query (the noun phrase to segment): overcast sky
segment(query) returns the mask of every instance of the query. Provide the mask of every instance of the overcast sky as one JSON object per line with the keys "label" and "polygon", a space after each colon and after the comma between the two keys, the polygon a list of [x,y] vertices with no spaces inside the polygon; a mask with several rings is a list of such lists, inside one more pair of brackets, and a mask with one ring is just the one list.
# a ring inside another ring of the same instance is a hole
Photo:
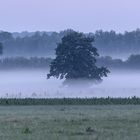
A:
{"label": "overcast sky", "polygon": [[123,32],[126,30],[130,31],[140,27],[140,0],[0,0],[0,30],[11,31],[9,32],[20,31],[26,31],[24,30],[33,31],[39,30],[42,31],[58,31],[63,30],[69,28],[79,31],[88,32],[92,32],[99,29],[108,30],[112,29],[118,32]]}

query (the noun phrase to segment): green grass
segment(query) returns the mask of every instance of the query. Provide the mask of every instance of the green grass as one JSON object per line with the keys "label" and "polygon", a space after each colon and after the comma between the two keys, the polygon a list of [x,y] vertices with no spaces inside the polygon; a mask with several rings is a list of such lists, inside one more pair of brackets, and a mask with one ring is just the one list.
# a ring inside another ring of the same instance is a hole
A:
{"label": "green grass", "polygon": [[140,105],[122,105],[124,106],[119,105],[93,106],[52,106],[0,106],[0,140],[140,140]]}

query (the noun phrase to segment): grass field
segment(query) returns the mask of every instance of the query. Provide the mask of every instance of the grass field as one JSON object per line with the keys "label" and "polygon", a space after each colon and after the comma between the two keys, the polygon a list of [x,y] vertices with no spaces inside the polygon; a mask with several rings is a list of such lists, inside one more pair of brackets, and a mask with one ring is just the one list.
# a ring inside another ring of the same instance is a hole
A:
{"label": "grass field", "polygon": [[140,105],[122,105],[124,106],[119,105],[115,106],[116,105],[108,105],[104,106],[0,106],[0,140],[140,140]]}

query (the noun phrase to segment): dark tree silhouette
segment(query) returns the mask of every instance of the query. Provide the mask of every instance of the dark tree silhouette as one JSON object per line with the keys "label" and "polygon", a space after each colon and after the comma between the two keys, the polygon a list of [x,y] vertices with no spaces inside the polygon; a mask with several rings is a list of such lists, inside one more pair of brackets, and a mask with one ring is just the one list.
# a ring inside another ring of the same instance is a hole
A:
{"label": "dark tree silhouette", "polygon": [[64,78],[67,80],[65,81],[76,80],[92,80],[99,81],[103,79],[101,78],[108,75],[106,74],[110,72],[109,71],[108,69],[104,67],[98,68],[96,65],[96,57],[100,56],[99,55],[97,52],[97,49],[94,47],[93,46],[94,37],[89,35],[87,37],[85,34],[73,31],[72,31],[62,38],[62,42],[58,44],[57,48],[56,49],[56,57],[52,62],[50,66],[50,72],[47,76],[49,79],[51,76],[62,79]]}
{"label": "dark tree silhouette", "polygon": [[0,45],[0,56],[3,52],[3,46],[1,42]]}

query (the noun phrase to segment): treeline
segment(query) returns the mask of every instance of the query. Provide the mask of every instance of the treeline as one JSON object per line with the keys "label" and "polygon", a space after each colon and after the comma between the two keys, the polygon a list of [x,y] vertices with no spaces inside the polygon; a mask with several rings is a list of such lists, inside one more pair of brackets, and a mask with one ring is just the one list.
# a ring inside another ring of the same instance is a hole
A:
{"label": "treeline", "polygon": [[60,36],[57,32],[56,34],[55,32],[50,35],[49,35],[46,33],[41,34],[38,32],[35,33],[31,36],[18,37],[17,35],[16,39],[12,33],[5,32],[1,32],[0,35],[0,42],[3,43],[4,48],[3,53],[4,56],[22,56],[26,57],[31,56],[50,56],[54,54],[54,48],[56,48],[56,43],[61,41]]}
{"label": "treeline", "polygon": [[[0,42],[3,43],[4,49],[4,55],[7,56],[42,56],[49,57],[53,55],[54,55],[55,49],[57,45],[61,40],[62,37],[72,30],[64,30],[66,31],[56,32],[36,32],[32,33],[26,32],[18,33],[0,32]],[[140,51],[140,28],[136,30],[131,32],[119,33],[114,32],[116,31],[104,31],[100,30],[95,32],[96,33],[90,33],[90,35],[94,35],[95,39],[95,44],[94,42],[95,47],[99,50],[99,54],[106,56],[107,55],[115,55],[115,56],[139,53]]]}
{"label": "treeline", "polygon": [[34,57],[29,58],[21,57],[12,57],[8,58],[5,58],[0,60],[0,69],[25,69],[23,68],[30,69],[35,68],[39,69],[46,68],[48,69],[50,64],[52,60],[51,58],[46,58],[40,57],[42,58]]}
{"label": "treeline", "polygon": [[109,56],[104,57],[100,57],[97,61],[97,64],[100,66],[104,66],[110,68],[108,69],[120,70],[124,70],[122,69],[127,70],[125,69],[130,70],[140,70],[140,56],[139,54],[137,55],[132,55],[129,57],[128,58],[128,59],[124,61],[120,59],[113,59]]}
{"label": "treeline", "polygon": [[106,53],[104,54],[109,55],[111,54],[120,56],[121,55],[133,54],[140,53],[140,29],[138,29],[136,30],[131,32],[127,32],[126,30],[126,32],[122,34],[123,33],[117,33],[114,31],[107,32],[107,31],[105,32],[101,30],[95,32],[94,37],[95,35],[95,46],[97,47],[101,54],[102,54]]}
{"label": "treeline", "polygon": [[0,101],[0,105],[140,105],[140,98],[136,97],[128,98],[112,98],[109,97],[105,98],[59,98],[61,99],[55,98],[48,98],[40,99],[30,98],[20,99],[16,99],[12,98],[12,99],[5,98],[1,98]]}
{"label": "treeline", "polygon": [[[6,58],[0,59],[0,69],[22,69],[24,68],[29,69],[33,68],[42,69],[49,69],[49,66],[52,60],[51,58],[39,57],[33,57],[29,58],[23,57],[8,57],[10,58]],[[97,58],[97,65],[99,66],[103,66],[108,67],[111,71],[112,69],[117,70],[121,70],[125,69],[130,70],[140,70],[140,55],[132,55],[125,61],[124,61],[120,59],[111,59],[113,58],[109,56],[103,57],[101,57]]]}

